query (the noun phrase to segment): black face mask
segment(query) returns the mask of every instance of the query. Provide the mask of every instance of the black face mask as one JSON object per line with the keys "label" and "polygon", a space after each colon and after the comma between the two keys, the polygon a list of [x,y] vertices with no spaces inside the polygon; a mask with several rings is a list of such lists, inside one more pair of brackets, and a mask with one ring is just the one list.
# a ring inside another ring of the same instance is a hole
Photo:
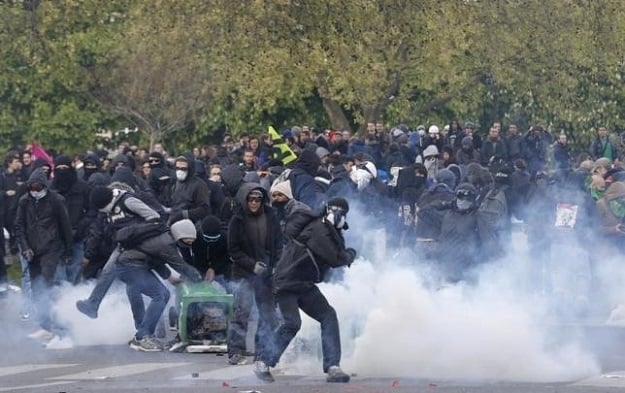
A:
{"label": "black face mask", "polygon": [[72,186],[76,179],[76,174],[75,170],[70,168],[71,169],[55,170],[55,176],[54,180],[55,184],[58,189],[63,191],[68,189]]}

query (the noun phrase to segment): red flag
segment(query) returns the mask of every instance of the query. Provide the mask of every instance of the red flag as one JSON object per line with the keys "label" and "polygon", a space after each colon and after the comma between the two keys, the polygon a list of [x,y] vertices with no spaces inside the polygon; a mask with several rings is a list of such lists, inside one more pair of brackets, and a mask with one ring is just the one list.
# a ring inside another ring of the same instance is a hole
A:
{"label": "red flag", "polygon": [[32,156],[36,159],[42,159],[48,163],[53,169],[54,165],[54,161],[52,157],[39,145],[35,143],[31,143],[31,152]]}

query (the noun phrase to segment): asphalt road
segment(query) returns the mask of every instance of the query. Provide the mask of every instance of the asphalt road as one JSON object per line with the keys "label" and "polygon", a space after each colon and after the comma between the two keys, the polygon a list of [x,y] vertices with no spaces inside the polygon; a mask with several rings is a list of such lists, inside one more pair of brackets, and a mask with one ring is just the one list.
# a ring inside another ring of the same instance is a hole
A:
{"label": "asphalt road", "polygon": [[27,334],[37,328],[32,321],[24,322],[19,320],[19,294],[13,294],[7,299],[0,300],[0,392],[58,393],[63,392],[163,392],[203,392],[307,392],[311,393],[334,392],[512,392],[598,392],[621,391],[625,386],[625,329],[600,326],[587,326],[584,330],[586,335],[585,342],[596,353],[602,368],[601,373],[583,380],[543,384],[521,384],[490,381],[426,380],[418,378],[419,371],[415,369],[415,378],[372,378],[365,375],[354,375],[350,384],[327,384],[322,373],[307,375],[288,374],[275,369],[276,382],[272,384],[261,383],[253,376],[252,365],[236,366],[227,365],[225,357],[212,354],[163,353],[142,353],[133,351],[124,345],[78,346],[68,349],[53,350],[44,348],[40,342],[26,338]]}

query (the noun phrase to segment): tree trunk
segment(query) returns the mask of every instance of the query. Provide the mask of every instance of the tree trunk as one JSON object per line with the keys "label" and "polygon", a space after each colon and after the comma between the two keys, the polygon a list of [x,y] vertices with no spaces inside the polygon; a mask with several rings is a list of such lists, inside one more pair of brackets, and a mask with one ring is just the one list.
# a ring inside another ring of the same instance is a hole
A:
{"label": "tree trunk", "polygon": [[351,132],[352,131],[350,123],[345,114],[339,103],[331,99],[322,96],[322,103],[325,110],[330,120],[332,128],[339,131],[346,130]]}
{"label": "tree trunk", "polygon": [[366,131],[366,127],[367,123],[371,123],[382,122],[381,116],[382,112],[382,106],[384,105],[378,103],[374,105],[363,105],[362,109],[363,111],[363,116],[365,121],[360,126],[358,131],[360,135],[364,135]]}

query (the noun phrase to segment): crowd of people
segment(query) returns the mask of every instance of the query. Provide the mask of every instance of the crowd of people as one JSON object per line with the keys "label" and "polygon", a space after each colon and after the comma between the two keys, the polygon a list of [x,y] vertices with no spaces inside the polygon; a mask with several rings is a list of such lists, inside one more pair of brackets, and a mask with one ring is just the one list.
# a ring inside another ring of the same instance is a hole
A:
{"label": "crowd of people", "polygon": [[[199,147],[180,154],[169,154],[160,143],[150,151],[123,142],[114,153],[99,149],[71,157],[61,154],[51,160],[35,159],[28,149],[8,151],[0,179],[1,223],[8,235],[6,251],[20,259],[23,295],[22,319],[35,315],[41,328],[30,337],[49,340],[64,330],[50,313],[51,291],[62,281],[76,284],[91,279],[96,283],[89,298],[76,302],[80,312],[97,319],[99,306],[115,278],[125,283],[137,331],[128,345],[140,351],[161,351],[166,346],[154,337],[157,325],[169,301],[170,292],[164,283],[211,281],[234,295],[234,311],[228,327],[228,359],[232,366],[247,363],[246,334],[254,304],[258,308],[259,320],[255,343],[255,372],[262,380],[273,381],[271,371],[301,326],[299,309],[321,323],[324,371],[329,382],[347,382],[350,376],[341,370],[338,317],[316,284],[328,279],[330,269],[352,265],[357,250],[346,246],[343,231],[348,229],[347,212],[359,208],[390,234],[386,247],[411,250],[416,261],[430,266],[439,285],[477,282],[477,267],[505,257],[510,249],[513,222],[524,222],[535,280],[542,291],[555,289],[544,269],[550,264],[551,250],[572,241],[581,248],[592,244],[596,251],[587,256],[589,268],[599,259],[622,252],[625,233],[625,170],[621,166],[625,144],[625,135],[612,135],[601,125],[589,150],[573,156],[564,133],[556,137],[537,124],[522,134],[513,123],[504,134],[496,121],[482,137],[471,122],[452,121],[448,125],[410,128],[402,124],[387,130],[382,123],[368,123],[365,135],[295,125],[279,134],[274,130],[262,135],[225,136],[221,144]],[[0,264],[1,295],[7,288],[6,264]],[[152,299],[146,309],[142,294]]]}

